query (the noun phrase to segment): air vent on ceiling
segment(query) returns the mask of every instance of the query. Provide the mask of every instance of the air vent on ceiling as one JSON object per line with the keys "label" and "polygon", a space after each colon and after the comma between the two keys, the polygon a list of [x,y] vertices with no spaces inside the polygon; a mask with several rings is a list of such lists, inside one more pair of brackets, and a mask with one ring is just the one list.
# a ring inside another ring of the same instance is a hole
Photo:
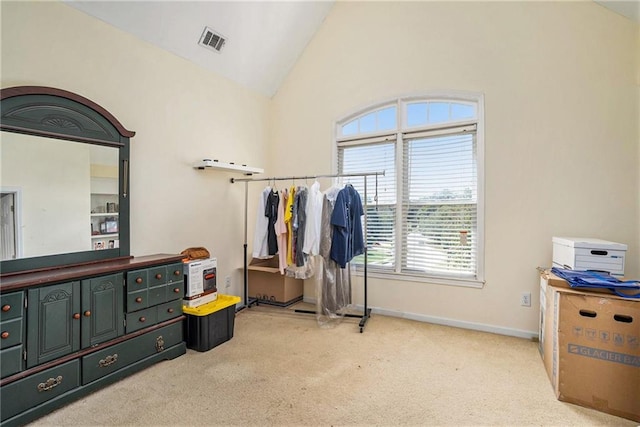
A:
{"label": "air vent on ceiling", "polygon": [[214,31],[210,27],[205,27],[199,41],[200,45],[213,50],[220,53],[226,42],[226,38],[220,34]]}

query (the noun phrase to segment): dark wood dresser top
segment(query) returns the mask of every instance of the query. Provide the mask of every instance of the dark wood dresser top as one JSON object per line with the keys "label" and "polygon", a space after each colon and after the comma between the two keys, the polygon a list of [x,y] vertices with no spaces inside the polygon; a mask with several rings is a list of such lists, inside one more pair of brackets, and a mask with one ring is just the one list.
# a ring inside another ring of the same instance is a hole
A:
{"label": "dark wood dresser top", "polygon": [[0,293],[21,289],[33,286],[50,284],[73,280],[77,280],[88,277],[102,275],[148,267],[156,265],[182,261],[183,255],[169,254],[156,254],[147,256],[122,258],[78,265],[62,266],[55,268],[24,272],[0,276]]}

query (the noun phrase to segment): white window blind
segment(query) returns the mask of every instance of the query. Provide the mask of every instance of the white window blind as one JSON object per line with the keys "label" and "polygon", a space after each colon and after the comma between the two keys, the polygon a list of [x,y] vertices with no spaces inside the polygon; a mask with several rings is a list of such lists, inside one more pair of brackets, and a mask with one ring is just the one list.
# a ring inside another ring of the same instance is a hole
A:
{"label": "white window blind", "polygon": [[[367,221],[366,240],[368,265],[384,269],[395,269],[395,255],[396,237],[395,233],[396,201],[395,146],[395,139],[393,142],[373,143],[362,143],[362,145],[344,144],[338,151],[340,173],[355,173],[384,171],[386,175],[377,177],[377,187],[375,177],[367,177],[367,183],[366,207]],[[364,177],[352,177],[347,181],[352,184],[361,196],[364,206]],[[363,263],[363,256],[358,256],[352,262],[356,264]]]}
{"label": "white window blind", "polygon": [[[342,173],[385,171],[385,177],[378,177],[377,201],[374,180],[370,177],[367,182],[367,232],[368,264],[381,274],[392,274],[403,280],[421,280],[466,286],[484,280],[483,227],[483,174],[484,166],[483,103],[481,94],[464,94],[458,93],[429,96],[408,96],[357,112],[336,123],[336,141],[338,156],[338,171]],[[352,178],[350,181],[364,198],[363,178]],[[379,126],[384,112],[385,122],[391,123],[391,113],[396,114],[396,126]],[[355,264],[365,262],[361,256],[352,260]]]}
{"label": "white window blind", "polygon": [[403,143],[403,162],[404,166],[402,213],[403,221],[402,271],[409,273],[422,273],[439,276],[474,278],[477,270],[477,174],[476,133],[467,129],[459,133],[443,135],[436,131],[433,136],[420,135],[414,138],[407,134]]}

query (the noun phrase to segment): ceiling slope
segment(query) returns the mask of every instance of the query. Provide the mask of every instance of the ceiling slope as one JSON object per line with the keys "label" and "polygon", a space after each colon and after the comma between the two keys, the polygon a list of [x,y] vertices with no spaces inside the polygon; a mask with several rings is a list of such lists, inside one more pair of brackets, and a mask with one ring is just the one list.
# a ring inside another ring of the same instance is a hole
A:
{"label": "ceiling slope", "polygon": [[[65,4],[212,71],[268,97],[272,97],[326,17],[334,1],[64,1]],[[227,39],[220,53],[197,44],[206,26]]]}

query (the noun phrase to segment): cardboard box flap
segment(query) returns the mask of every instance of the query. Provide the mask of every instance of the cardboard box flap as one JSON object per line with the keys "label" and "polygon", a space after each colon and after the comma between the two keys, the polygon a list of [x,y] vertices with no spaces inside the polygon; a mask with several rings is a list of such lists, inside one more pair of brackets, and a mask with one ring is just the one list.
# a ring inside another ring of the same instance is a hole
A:
{"label": "cardboard box flap", "polygon": [[266,259],[253,258],[247,267],[248,270],[269,272],[270,273],[279,273],[279,262],[278,258],[274,256],[274,257]]}

